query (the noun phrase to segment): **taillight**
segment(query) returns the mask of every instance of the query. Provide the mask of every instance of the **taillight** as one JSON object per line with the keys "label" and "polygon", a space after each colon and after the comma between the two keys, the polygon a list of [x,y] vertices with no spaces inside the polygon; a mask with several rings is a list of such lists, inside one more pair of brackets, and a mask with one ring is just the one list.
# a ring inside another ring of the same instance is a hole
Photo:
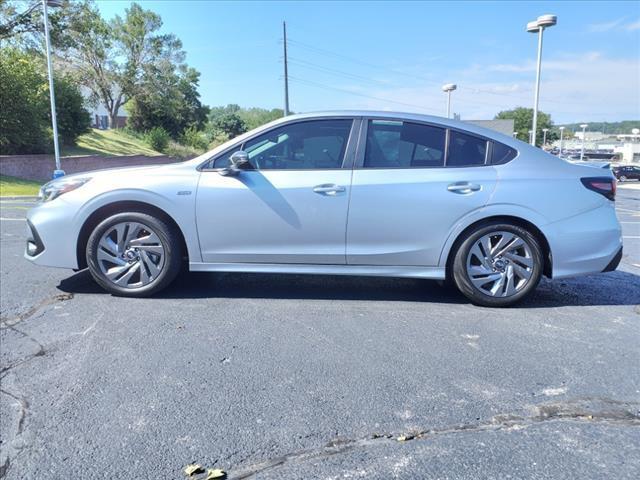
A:
{"label": "taillight", "polygon": [[587,177],[580,179],[583,185],[588,189],[596,192],[604,196],[610,200],[615,201],[615,197],[617,184],[616,179],[612,177]]}

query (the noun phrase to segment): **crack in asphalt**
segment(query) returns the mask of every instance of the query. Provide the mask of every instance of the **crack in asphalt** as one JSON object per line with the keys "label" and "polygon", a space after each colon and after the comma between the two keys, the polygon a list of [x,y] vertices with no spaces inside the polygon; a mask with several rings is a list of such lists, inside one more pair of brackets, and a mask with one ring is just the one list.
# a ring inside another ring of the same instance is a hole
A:
{"label": "crack in asphalt", "polygon": [[45,347],[36,339],[32,336],[23,331],[16,328],[12,325],[6,327],[6,329],[13,331],[19,334],[24,338],[28,339],[36,344],[38,348],[35,353],[31,354],[24,358],[16,361],[5,366],[0,369],[0,379],[4,378],[8,373],[11,370],[34,359],[34,358],[44,356],[46,353]]}
{"label": "crack in asphalt", "polygon": [[0,325],[4,323],[4,327],[0,326],[0,330],[6,329],[30,318],[40,311],[43,308],[54,303],[66,301],[70,300],[74,298],[74,294],[70,293],[64,293],[62,294],[57,294],[51,297],[46,298],[14,317],[10,318],[6,318],[0,317]]}
{"label": "crack in asphalt", "polygon": [[[384,444],[396,444],[419,440],[427,440],[438,436],[489,431],[503,431],[527,427],[544,422],[574,421],[585,422],[595,422],[634,427],[640,427],[640,404],[635,402],[623,402],[615,400],[589,397],[562,403],[557,403],[534,406],[535,414],[527,416],[508,414],[492,416],[488,421],[463,424],[437,429],[429,429],[396,434],[374,434],[364,438],[354,439],[335,439],[320,447],[301,450],[239,468],[228,476],[229,480],[240,480],[249,478],[269,470],[274,469],[289,463],[299,463],[314,459],[325,458],[349,452],[349,451]],[[630,410],[631,405],[635,407],[635,411]]]}

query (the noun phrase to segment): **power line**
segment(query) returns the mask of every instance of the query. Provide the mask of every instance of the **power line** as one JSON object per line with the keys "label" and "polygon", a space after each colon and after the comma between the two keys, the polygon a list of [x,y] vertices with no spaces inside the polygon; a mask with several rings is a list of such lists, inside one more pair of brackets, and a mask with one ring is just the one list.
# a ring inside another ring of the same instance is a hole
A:
{"label": "power line", "polygon": [[349,94],[372,99],[392,103],[428,111],[441,113],[440,110],[436,110],[431,107],[427,107],[423,105],[413,104],[395,100],[369,95],[340,88],[326,85],[314,81],[303,79],[297,77],[289,76],[289,79],[299,83],[308,85],[323,89],[336,91]]}
{"label": "power line", "polygon": [[[440,86],[440,82],[428,79],[420,75],[414,74],[410,72],[405,72],[392,68],[365,62],[361,60],[321,48],[316,47],[293,39],[288,39],[289,43],[302,48],[319,53],[326,56],[330,56],[378,70],[406,77],[412,77],[418,79],[424,83]],[[516,99],[523,101],[528,101],[531,99],[522,95],[516,95],[504,92],[497,92],[468,85],[462,85],[458,84],[459,88],[464,89],[473,93],[482,93]],[[583,105],[583,103],[577,102],[572,102],[551,97],[545,97],[544,102],[551,101],[558,104],[577,105]],[[580,112],[573,112],[564,110],[568,113],[582,113]],[[368,81],[376,81],[369,78]],[[484,103],[486,106],[491,104]],[[319,67],[323,69],[328,67]]]}

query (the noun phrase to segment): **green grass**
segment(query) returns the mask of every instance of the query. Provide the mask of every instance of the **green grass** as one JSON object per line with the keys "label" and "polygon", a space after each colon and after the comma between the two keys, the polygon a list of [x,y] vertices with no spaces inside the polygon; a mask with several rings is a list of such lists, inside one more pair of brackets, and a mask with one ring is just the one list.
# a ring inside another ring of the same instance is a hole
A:
{"label": "green grass", "polygon": [[130,155],[146,155],[153,156],[162,154],[152,149],[143,141],[127,134],[121,130],[104,130],[92,129],[92,131],[79,137],[76,146],[67,147],[63,147],[61,154],[63,156],[73,156],[92,155],[107,156]]}
{"label": "green grass", "polygon": [[40,183],[4,175],[0,175],[0,196],[15,196],[28,195],[32,196],[37,195],[40,187]]}

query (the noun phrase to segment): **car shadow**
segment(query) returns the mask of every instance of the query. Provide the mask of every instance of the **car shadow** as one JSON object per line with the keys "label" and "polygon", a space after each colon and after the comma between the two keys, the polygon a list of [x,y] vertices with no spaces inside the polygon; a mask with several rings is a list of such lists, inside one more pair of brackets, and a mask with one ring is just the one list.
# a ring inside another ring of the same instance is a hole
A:
{"label": "car shadow", "polygon": [[[177,299],[196,299],[200,298],[338,300],[417,302],[430,302],[454,304],[470,304],[455,288],[443,286],[441,282],[417,279],[377,277],[242,273],[220,273],[182,272],[169,287],[155,295],[154,298]],[[640,276],[621,271],[616,271],[592,276],[550,281],[543,279],[535,292],[526,300],[518,304],[515,308],[544,308],[566,306],[629,305],[640,305]],[[58,287],[63,292],[77,294],[108,294],[92,280],[88,270],[83,270],[61,281]]]}

